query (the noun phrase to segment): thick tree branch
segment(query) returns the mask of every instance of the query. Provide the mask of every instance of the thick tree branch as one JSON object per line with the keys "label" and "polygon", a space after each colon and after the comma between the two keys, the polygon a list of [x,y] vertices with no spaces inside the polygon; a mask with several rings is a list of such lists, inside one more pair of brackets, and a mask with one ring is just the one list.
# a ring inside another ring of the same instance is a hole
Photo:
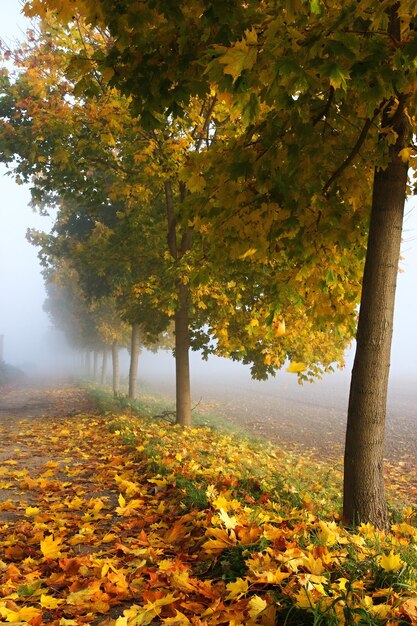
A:
{"label": "thick tree branch", "polygon": [[350,153],[328,180],[324,186],[322,190],[323,195],[327,195],[330,188],[335,181],[351,163],[357,154],[364,143],[366,139],[368,133],[372,125],[377,117],[380,113],[382,109],[382,105],[376,109],[372,118],[368,118],[365,123],[357,140]]}

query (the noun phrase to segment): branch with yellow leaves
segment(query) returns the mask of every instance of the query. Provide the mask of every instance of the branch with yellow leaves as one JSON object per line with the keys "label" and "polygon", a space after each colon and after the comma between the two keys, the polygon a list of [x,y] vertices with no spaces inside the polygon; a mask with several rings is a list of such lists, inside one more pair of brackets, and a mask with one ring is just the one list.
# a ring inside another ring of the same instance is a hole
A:
{"label": "branch with yellow leaves", "polygon": [[367,135],[375,120],[381,112],[383,108],[383,103],[374,111],[374,115],[366,120],[357,140],[351,151],[342,163],[330,177],[323,187],[322,190],[323,195],[327,196],[330,188],[335,181],[352,162],[355,157],[359,152],[366,139]]}

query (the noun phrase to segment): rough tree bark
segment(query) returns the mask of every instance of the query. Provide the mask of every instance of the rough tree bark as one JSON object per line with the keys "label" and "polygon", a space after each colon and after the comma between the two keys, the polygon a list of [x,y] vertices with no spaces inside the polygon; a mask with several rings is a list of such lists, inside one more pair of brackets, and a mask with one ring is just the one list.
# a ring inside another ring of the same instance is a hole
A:
{"label": "rough tree bark", "polygon": [[101,377],[100,381],[103,386],[106,382],[107,376],[108,354],[108,346],[104,346],[103,350],[102,361]]}
{"label": "rough tree bark", "polygon": [[113,392],[115,396],[119,393],[120,389],[120,376],[119,353],[119,348],[116,340],[112,344],[112,384]]}
{"label": "rough tree bark", "polygon": [[[398,135],[397,142],[389,147],[389,163],[387,168],[375,170],[374,179],[370,226],[357,333],[357,347],[352,374],[349,403],[344,466],[344,492],[343,519],[348,526],[368,521],[379,528],[387,527],[388,517],[384,488],[383,463],[386,408],[395,297],[406,190],[408,164],[399,157],[400,150],[407,146],[409,139],[409,126],[405,110],[405,97],[392,98],[391,114],[387,106],[382,121],[382,128],[391,127]],[[391,13],[390,34],[400,40],[400,25],[396,14]],[[396,111],[392,117],[392,107],[397,107]]]}
{"label": "rough tree bark", "polygon": [[131,342],[130,358],[129,379],[129,386],[128,397],[133,400],[137,398],[137,384],[138,362],[140,347],[140,327],[137,323],[132,325]]}

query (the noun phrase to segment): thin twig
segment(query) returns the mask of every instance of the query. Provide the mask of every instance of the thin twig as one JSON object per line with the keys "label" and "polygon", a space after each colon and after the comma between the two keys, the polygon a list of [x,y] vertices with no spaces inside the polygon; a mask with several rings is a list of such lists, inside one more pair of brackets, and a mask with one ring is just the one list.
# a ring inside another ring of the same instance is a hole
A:
{"label": "thin twig", "polygon": [[202,401],[202,397],[200,397],[200,399],[197,403],[191,410],[192,412],[200,405]]}

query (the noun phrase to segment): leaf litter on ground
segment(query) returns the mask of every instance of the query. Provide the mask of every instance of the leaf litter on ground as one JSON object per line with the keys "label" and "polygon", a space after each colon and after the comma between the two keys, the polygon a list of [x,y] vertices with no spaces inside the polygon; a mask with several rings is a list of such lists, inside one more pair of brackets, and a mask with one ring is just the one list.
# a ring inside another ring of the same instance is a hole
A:
{"label": "leaf litter on ground", "polygon": [[[0,473],[0,509],[2,554],[0,558],[0,616],[3,622],[71,626],[82,624],[128,626],[147,624],[207,625],[342,624],[417,624],[417,547],[416,509],[409,505],[392,519],[391,532],[380,532],[367,523],[349,532],[339,522],[341,475],[339,467],[240,436],[200,427],[183,430],[160,420],[136,416],[127,407],[124,411],[86,412],[67,417],[64,410],[56,415],[1,424],[7,444],[0,451],[2,462]],[[63,406],[68,406],[68,396],[75,392],[70,388],[48,392]]]}

